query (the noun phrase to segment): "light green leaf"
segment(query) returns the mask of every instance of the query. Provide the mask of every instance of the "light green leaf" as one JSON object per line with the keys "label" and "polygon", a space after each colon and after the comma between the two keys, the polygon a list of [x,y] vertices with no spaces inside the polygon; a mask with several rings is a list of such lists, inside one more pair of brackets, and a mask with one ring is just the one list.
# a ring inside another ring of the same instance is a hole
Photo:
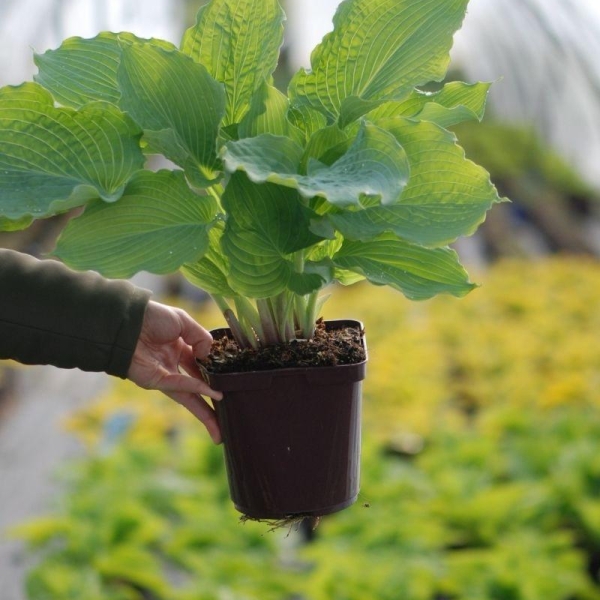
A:
{"label": "light green leaf", "polygon": [[340,107],[340,114],[338,122],[340,128],[344,128],[372,110],[381,105],[384,100],[364,100],[356,96],[350,96],[343,100]]}
{"label": "light green leaf", "polygon": [[304,143],[304,134],[288,120],[287,115],[289,107],[288,97],[269,84],[265,83],[255,94],[252,99],[249,111],[242,120],[238,128],[239,138],[253,137],[268,133],[279,136],[288,136],[300,145]]}
{"label": "light green leaf", "polygon": [[464,121],[476,120],[481,121],[484,115],[488,95],[491,83],[483,83],[469,84],[458,82],[448,84],[439,92],[430,96],[416,117],[422,120],[431,121],[445,128]]}
{"label": "light green leaf", "polygon": [[376,121],[380,126],[393,134],[407,153],[410,166],[410,179],[398,203],[392,206],[373,206],[360,211],[340,211],[328,214],[326,218],[346,237],[357,240],[370,239],[385,231],[390,231],[407,240],[428,246],[441,246],[453,241],[459,236],[472,234],[485,218],[486,211],[500,199],[485,170],[465,158],[464,151],[458,146],[454,135],[432,123],[414,121],[402,118],[389,118]]}
{"label": "light green leaf", "polygon": [[334,280],[344,286],[350,286],[365,280],[365,276],[355,272],[347,270],[341,269],[334,269]]}
{"label": "light green leaf", "polygon": [[227,260],[221,250],[221,240],[225,226],[219,221],[209,232],[209,248],[205,255],[200,259],[182,266],[180,270],[184,277],[193,284],[210,294],[227,297],[234,297],[236,294],[229,285],[228,279],[229,265]]}
{"label": "light green leaf", "polygon": [[377,239],[366,242],[345,241],[340,250],[333,258],[335,265],[339,268],[352,271],[364,276],[372,283],[379,285],[388,285],[398,290],[411,300],[424,300],[441,293],[446,293],[456,296],[464,296],[476,286],[469,281],[468,275],[459,262],[457,254],[448,248],[429,249],[401,240],[390,234],[386,234]]}
{"label": "light green leaf", "polygon": [[213,0],[199,10],[196,25],[186,31],[182,43],[182,52],[205,66],[213,77],[225,85],[227,100],[224,125],[239,123],[249,109],[252,96],[270,77],[277,65],[283,38],[283,21],[285,16],[277,0]]}
{"label": "light green leaf", "polygon": [[388,117],[405,116],[433,122],[445,128],[464,121],[475,120],[480,121],[483,117],[491,83],[482,83],[468,84],[460,82],[452,82],[445,85],[439,92],[429,93],[414,90],[405,100],[387,102],[367,114],[366,118],[375,121]]}
{"label": "light green leaf", "polygon": [[306,141],[314,134],[327,125],[327,118],[323,113],[305,104],[295,103],[291,103],[288,113],[288,118],[295,127],[304,133]]}
{"label": "light green leaf", "polygon": [[216,203],[210,196],[200,196],[190,190],[182,172],[161,170],[157,172],[141,171],[132,178],[119,202],[111,205],[99,202],[91,204],[81,216],[71,221],[60,238],[55,253],[63,262],[76,269],[94,269],[109,277],[129,277],[142,270],[160,274],[173,272],[183,264],[199,259],[207,250],[208,234],[217,210]]}
{"label": "light green leaf", "polygon": [[13,231],[19,231],[25,229],[30,226],[33,221],[32,217],[25,217],[15,220],[8,219],[4,217],[0,216],[0,231],[10,232]]}
{"label": "light green leaf", "polygon": [[228,214],[225,233],[222,240],[223,250],[230,263],[229,283],[238,294],[256,298],[274,296],[286,289],[293,278],[297,281],[303,277],[299,274],[294,274],[294,267],[290,254],[317,243],[320,239],[309,231],[309,223],[314,214],[303,205],[297,190],[268,183],[260,185],[252,182],[242,173],[234,173],[223,195],[223,205]]}
{"label": "light green leaf", "polygon": [[254,183],[271,182],[298,189],[305,198],[319,196],[338,206],[359,205],[365,197],[377,198],[383,205],[396,202],[409,177],[408,162],[404,151],[391,134],[371,124],[364,124],[346,154],[329,166],[313,160],[308,162],[308,175],[298,175],[299,162],[302,156],[302,149],[290,139],[266,135],[228,143],[222,156],[228,171],[244,170]]}
{"label": "light green leaf", "polygon": [[178,51],[168,51],[148,45],[133,44],[123,48],[121,62],[117,76],[122,95],[120,105],[143,129],[150,146],[183,168],[193,186],[202,187],[213,184],[220,174],[220,162],[217,155],[217,138],[225,101],[222,86],[211,77],[205,67],[196,63]]}
{"label": "light green leaf", "polygon": [[373,107],[370,101],[383,101],[402,98],[414,87],[433,81],[442,81],[447,69],[453,33],[461,26],[468,0],[442,0],[425,2],[421,0],[345,0],[339,7],[334,17],[334,29],[312,53],[310,71],[300,70],[290,82],[290,96],[294,105],[307,104],[325,115],[330,123],[341,115],[343,102],[350,97],[358,98],[345,108],[346,119],[359,117],[358,100],[363,100],[365,112]]}
{"label": "light green leaf", "polygon": [[51,95],[38,84],[28,83],[18,87],[7,87],[0,89],[0,215],[14,221],[27,216],[43,218],[86,203],[89,199],[99,197],[110,203],[118,199],[132,174],[143,167],[144,158],[139,146],[141,132],[130,118],[108,103],[92,103],[77,111],[65,108],[55,108]]}
{"label": "light green leaf", "polygon": [[78,108],[92,101],[106,101],[118,105],[120,93],[117,81],[117,74],[123,47],[134,43],[147,44],[167,50],[176,50],[175,46],[168,42],[158,39],[145,40],[127,32],[115,33],[103,32],[91,39],[85,39],[74,37],[65,40],[58,49],[48,51],[43,54],[35,54],[34,61],[40,72],[33,78],[51,92],[55,99],[63,105]]}
{"label": "light green leaf", "polygon": [[303,273],[293,272],[287,285],[288,289],[294,293],[303,296],[314,292],[321,289],[332,281],[334,276],[334,270],[332,265],[329,261],[321,263],[306,262]]}
{"label": "light green leaf", "polygon": [[227,143],[224,147],[221,154],[226,170],[231,173],[239,170],[244,171],[253,182],[258,183],[271,182],[295,188],[298,168],[304,150],[295,142],[287,137],[265,134],[254,138],[247,138]]}
{"label": "light green leaf", "polygon": [[311,136],[305,149],[300,166],[300,172],[305,173],[308,167],[308,163],[313,159],[328,165],[332,164],[348,151],[352,141],[349,135],[335,124],[319,130]]}

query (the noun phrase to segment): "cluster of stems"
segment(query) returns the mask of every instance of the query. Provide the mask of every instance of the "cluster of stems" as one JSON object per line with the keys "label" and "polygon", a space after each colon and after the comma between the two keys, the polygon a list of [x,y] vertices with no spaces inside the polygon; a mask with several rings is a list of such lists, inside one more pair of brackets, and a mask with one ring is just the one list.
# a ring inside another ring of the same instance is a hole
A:
{"label": "cluster of stems", "polygon": [[232,299],[233,305],[221,296],[212,296],[223,314],[237,343],[240,348],[252,348],[256,349],[265,346],[287,343],[296,339],[311,339],[314,335],[318,314],[326,298],[319,298],[317,291],[305,296],[301,296],[288,291],[284,291],[276,296],[258,299],[253,301],[239,295]]}
{"label": "cluster of stems", "polygon": [[[314,336],[318,315],[329,295],[319,297],[319,290],[303,296],[287,290],[275,296],[257,299],[253,301],[240,295],[228,300],[222,296],[216,295],[212,296],[224,316],[234,338],[240,348],[258,348],[266,346],[288,343],[296,339],[310,339]],[[305,262],[304,251],[297,251],[293,256],[295,271],[301,274],[304,270]],[[223,212],[221,200],[224,186],[218,184],[209,188],[208,191],[217,202]]]}

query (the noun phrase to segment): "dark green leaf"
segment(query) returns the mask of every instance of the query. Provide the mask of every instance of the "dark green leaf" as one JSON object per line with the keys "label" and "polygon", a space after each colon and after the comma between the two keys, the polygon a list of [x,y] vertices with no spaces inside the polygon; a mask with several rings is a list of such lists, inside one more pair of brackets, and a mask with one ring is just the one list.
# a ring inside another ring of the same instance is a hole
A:
{"label": "dark green leaf", "polygon": [[290,254],[317,243],[320,239],[309,231],[309,223],[314,214],[302,204],[300,196],[296,190],[268,183],[264,184],[253,183],[242,173],[234,173],[223,196],[223,205],[229,216],[222,242],[223,250],[230,263],[230,285],[238,294],[251,297],[268,297],[276,295],[288,287],[292,279],[301,277],[295,273]]}
{"label": "dark green leaf", "polygon": [[239,138],[254,137],[262,134],[269,133],[278,136],[288,136],[301,145],[304,141],[304,133],[291,124],[287,117],[289,102],[286,96],[269,84],[264,83],[262,87],[254,94],[249,111],[243,119],[238,128]]}

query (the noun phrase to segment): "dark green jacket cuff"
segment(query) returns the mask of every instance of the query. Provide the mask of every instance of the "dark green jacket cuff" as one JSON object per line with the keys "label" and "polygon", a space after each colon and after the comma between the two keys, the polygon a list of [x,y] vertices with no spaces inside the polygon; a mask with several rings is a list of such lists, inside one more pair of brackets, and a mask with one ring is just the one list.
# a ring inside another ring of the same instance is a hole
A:
{"label": "dark green jacket cuff", "polygon": [[126,281],[108,280],[93,272],[76,273],[56,261],[40,261],[16,252],[0,249],[0,358],[10,358],[26,364],[49,364],[64,368],[79,368],[85,371],[101,371],[124,378],[128,371],[141,329],[145,310],[151,293]]}

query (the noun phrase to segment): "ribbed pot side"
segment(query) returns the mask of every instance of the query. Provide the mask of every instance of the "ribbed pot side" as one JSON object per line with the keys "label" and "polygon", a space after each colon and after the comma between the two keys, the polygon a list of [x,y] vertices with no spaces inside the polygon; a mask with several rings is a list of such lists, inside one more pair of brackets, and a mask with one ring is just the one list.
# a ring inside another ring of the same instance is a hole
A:
{"label": "ribbed pot side", "polygon": [[[328,367],[307,367],[225,374],[207,373],[210,385],[224,393],[223,401],[214,403],[224,442],[224,451],[231,498],[237,510],[252,519],[287,519],[302,516],[321,516],[341,510],[355,502],[359,491],[362,381],[365,377],[366,359],[361,363]],[[327,328],[356,327],[362,329],[362,323],[347,320],[326,322]],[[212,332],[214,338],[222,337],[228,330],[220,329]]]}

